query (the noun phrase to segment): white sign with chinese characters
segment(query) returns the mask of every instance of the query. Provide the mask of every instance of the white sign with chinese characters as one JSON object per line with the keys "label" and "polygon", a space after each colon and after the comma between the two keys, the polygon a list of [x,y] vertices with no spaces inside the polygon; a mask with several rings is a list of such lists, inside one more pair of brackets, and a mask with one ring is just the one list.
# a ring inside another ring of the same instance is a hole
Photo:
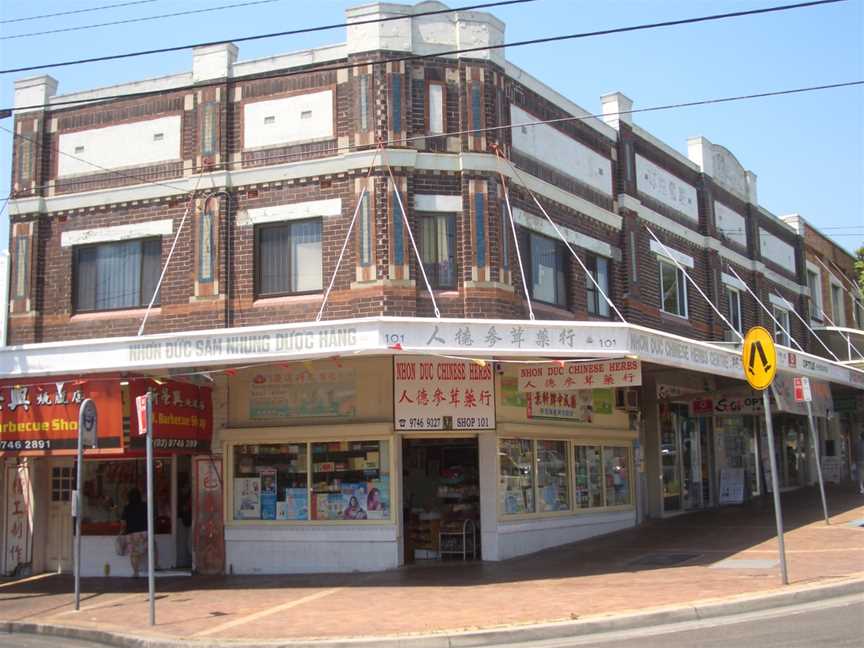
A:
{"label": "white sign with chinese characters", "polygon": [[590,362],[566,363],[555,363],[525,366],[519,369],[518,390],[522,392],[536,392],[541,391],[566,392],[597,388],[630,387],[641,385],[641,364],[639,360],[630,359]]}
{"label": "white sign with chinese characters", "polygon": [[396,430],[410,431],[421,430],[474,430],[491,429],[495,428],[494,385],[492,363],[479,364],[471,361],[453,360],[411,356],[394,357],[394,423]]}

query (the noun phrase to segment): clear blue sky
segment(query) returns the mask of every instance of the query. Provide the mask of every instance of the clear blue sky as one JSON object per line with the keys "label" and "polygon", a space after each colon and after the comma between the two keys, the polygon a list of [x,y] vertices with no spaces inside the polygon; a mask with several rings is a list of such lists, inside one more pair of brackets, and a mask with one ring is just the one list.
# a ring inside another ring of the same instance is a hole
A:
{"label": "clear blue sky", "polygon": [[[511,49],[506,57],[589,111],[600,112],[600,94],[621,90],[641,107],[797,87],[864,79],[864,0],[849,0],[838,4],[724,21]],[[636,122],[684,154],[689,136],[702,135],[732,151],[741,163],[757,174],[760,204],[777,215],[798,212],[849,250],[864,244],[864,86],[805,94],[637,115]],[[0,40],[2,68],[256,34],[343,21],[345,7],[365,3],[361,0],[280,0],[270,4],[160,20],[19,39]],[[538,0],[532,3],[492,9],[506,24],[508,41],[784,4],[793,0]],[[59,80],[59,94],[191,69],[191,51],[47,70]],[[2,36],[232,4],[242,0],[159,0],[145,4],[44,20],[0,25]],[[241,43],[240,60],[345,41],[344,30]],[[6,19],[113,4],[121,0],[1,0],[0,13]],[[0,197],[8,196],[11,158],[11,136],[0,130]],[[0,76],[0,106],[12,106],[14,75]],[[7,247],[8,223],[5,211],[0,222],[2,248]],[[471,0],[448,0],[449,5],[471,4]],[[11,119],[0,121],[8,129]]]}

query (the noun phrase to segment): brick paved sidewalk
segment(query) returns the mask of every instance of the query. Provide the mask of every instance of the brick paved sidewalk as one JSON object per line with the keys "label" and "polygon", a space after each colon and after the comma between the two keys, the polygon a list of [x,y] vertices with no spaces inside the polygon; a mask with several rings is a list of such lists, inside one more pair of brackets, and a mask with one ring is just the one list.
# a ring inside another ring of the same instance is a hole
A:
{"label": "brick paved sidewalk", "polygon": [[[765,567],[778,557],[771,500],[745,507],[733,507],[650,522],[639,528],[501,563],[413,567],[384,573],[293,576],[158,578],[157,626],[147,628],[146,579],[84,579],[81,612],[72,610],[72,579],[68,576],[41,576],[22,582],[0,581],[0,620],[71,626],[162,638],[269,640],[410,635],[527,624],[633,612],[700,601],[777,591],[780,587],[778,567]],[[791,585],[826,582],[852,576],[864,579],[864,527],[849,524],[857,520],[864,525],[864,497],[848,489],[828,488],[832,526],[823,523],[816,488],[783,494],[788,566]]]}

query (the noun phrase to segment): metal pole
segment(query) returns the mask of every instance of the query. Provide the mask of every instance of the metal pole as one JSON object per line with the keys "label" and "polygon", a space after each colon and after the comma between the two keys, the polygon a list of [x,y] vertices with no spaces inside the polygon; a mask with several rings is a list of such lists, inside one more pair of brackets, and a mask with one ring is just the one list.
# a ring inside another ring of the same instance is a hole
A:
{"label": "metal pole", "polygon": [[146,466],[147,490],[147,536],[149,607],[149,626],[155,626],[155,602],[154,545],[155,541],[154,534],[154,506],[153,461],[153,397],[152,393],[148,393],[147,398]]}
{"label": "metal pole", "polygon": [[80,608],[80,573],[81,551],[81,533],[82,501],[81,495],[83,482],[83,423],[82,418],[83,406],[79,411],[79,418],[77,448],[76,480],[75,505],[75,531],[74,554],[74,608],[77,612]]}
{"label": "metal pole", "polygon": [[813,415],[811,402],[807,401],[806,405],[809,425],[813,441],[817,472],[824,516],[826,525],[830,525],[827,503],[821,466],[820,445]]}
{"label": "metal pole", "polygon": [[783,524],[779,488],[779,482],[777,474],[777,463],[775,451],[771,413],[770,401],[767,390],[762,390],[763,405],[765,413],[766,423],[766,431],[768,444],[774,507],[778,539],[782,584],[788,585],[788,579],[785,552]]}

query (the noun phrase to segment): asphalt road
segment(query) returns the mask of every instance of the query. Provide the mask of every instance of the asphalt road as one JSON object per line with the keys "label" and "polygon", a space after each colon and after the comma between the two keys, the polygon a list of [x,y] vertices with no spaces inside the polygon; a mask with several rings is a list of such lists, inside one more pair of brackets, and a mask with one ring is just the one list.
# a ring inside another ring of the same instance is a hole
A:
{"label": "asphalt road", "polygon": [[[625,643],[643,648],[779,648],[807,647],[860,648],[864,643],[864,595],[854,595],[824,601],[697,622],[692,622],[569,639],[502,644],[510,648],[604,648]],[[105,648],[103,644],[25,634],[0,634],[0,648]]]}
{"label": "asphalt road", "polygon": [[758,612],[748,613],[722,618],[589,636],[579,638],[505,644],[512,648],[607,648],[613,645],[631,645],[643,648],[781,648],[807,647],[860,648],[864,645],[864,596],[859,594],[840,598]]}

